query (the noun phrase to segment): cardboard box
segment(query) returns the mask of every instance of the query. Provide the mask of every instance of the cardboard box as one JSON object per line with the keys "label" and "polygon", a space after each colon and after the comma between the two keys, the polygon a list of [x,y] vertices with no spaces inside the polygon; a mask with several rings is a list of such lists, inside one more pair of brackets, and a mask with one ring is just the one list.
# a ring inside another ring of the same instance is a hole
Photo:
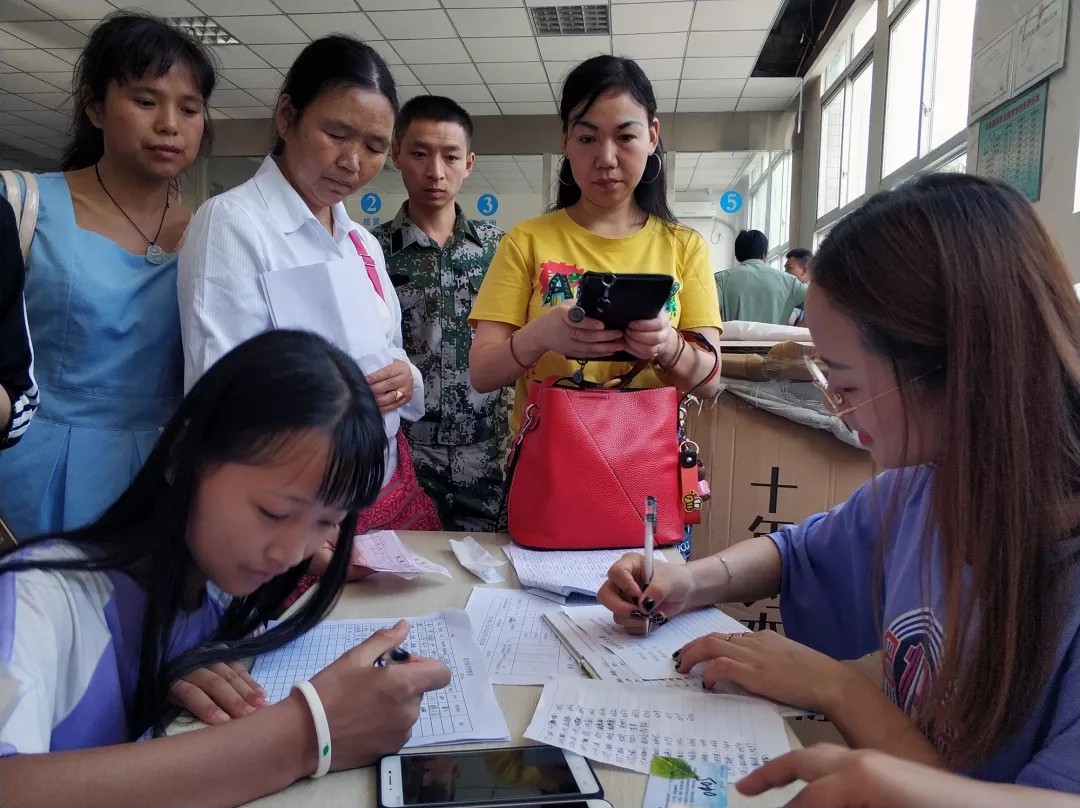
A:
{"label": "cardboard box", "polygon": [[[693,407],[688,417],[688,436],[698,443],[712,489],[712,498],[703,509],[702,523],[693,530],[693,558],[714,554],[741,540],[768,534],[842,502],[876,473],[869,452],[847,445],[828,432],[802,425],[761,410],[729,393],[723,393],[699,411]],[[770,629],[784,633],[778,597],[747,604],[726,604],[724,610],[754,630]],[[818,717],[794,720],[793,728],[804,745],[825,741],[843,744],[843,739],[831,724]]]}

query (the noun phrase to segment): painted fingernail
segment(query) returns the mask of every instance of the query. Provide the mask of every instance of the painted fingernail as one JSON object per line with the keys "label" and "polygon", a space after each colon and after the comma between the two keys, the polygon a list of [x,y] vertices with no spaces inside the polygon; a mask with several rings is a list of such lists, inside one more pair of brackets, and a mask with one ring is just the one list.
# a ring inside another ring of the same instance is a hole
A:
{"label": "painted fingernail", "polygon": [[651,597],[647,597],[642,601],[642,605],[646,612],[651,612],[655,606],[655,600]]}
{"label": "painted fingernail", "polygon": [[640,612],[636,610],[632,610],[630,613],[630,616],[635,619],[644,619],[644,615]]}
{"label": "painted fingernail", "polygon": [[676,660],[678,660],[681,654],[681,647],[680,649],[676,649],[672,654],[672,658]]}
{"label": "painted fingernail", "polygon": [[635,596],[631,598],[631,602],[635,605],[639,605],[639,597]]}

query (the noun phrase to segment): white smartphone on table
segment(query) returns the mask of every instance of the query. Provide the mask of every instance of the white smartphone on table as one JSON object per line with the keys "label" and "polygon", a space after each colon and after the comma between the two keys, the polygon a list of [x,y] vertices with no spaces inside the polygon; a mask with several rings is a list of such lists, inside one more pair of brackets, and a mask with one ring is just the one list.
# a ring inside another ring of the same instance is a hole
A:
{"label": "white smartphone on table", "polygon": [[421,751],[384,757],[378,763],[378,801],[380,808],[400,808],[454,806],[488,807],[554,805],[566,808],[570,805],[594,808],[588,801],[603,797],[603,789],[587,760],[579,755],[551,746],[521,747],[443,752]]}

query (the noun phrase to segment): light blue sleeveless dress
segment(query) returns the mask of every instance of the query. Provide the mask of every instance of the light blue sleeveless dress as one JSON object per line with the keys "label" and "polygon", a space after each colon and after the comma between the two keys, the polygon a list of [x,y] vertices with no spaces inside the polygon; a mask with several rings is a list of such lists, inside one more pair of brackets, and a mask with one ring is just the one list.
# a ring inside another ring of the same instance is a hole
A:
{"label": "light blue sleeveless dress", "polygon": [[20,444],[0,454],[0,511],[18,538],[75,528],[95,519],[122,493],[148,456],[162,428],[178,405],[183,395],[182,348],[176,287],[177,255],[169,255],[162,265],[150,264],[143,255],[133,255],[101,235],[77,227],[68,183],[61,173],[39,174],[40,207],[36,233],[29,256],[25,300],[42,403]]}

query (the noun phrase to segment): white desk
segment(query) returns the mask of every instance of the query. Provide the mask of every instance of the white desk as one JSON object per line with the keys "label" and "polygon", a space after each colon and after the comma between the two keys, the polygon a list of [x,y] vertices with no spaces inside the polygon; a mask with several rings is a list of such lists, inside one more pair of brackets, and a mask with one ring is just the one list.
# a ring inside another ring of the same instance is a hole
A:
{"label": "white desk", "polygon": [[[454,576],[452,581],[440,576],[423,576],[409,582],[382,572],[360,583],[348,585],[330,617],[335,619],[369,617],[404,617],[417,616],[445,607],[464,608],[473,587],[481,582],[457,562],[448,543],[448,538],[459,538],[465,534],[400,532],[403,540],[422,555],[446,567]],[[372,808],[377,805],[374,767],[330,774],[317,781],[303,780],[280,793],[249,803],[260,808]],[[542,688],[538,686],[495,686],[494,690],[512,735],[511,743],[477,744],[441,748],[462,748],[475,749],[534,743],[522,737],[533,715]],[[593,763],[605,790],[605,796],[615,808],[639,808],[642,802],[646,776],[633,772]],[[776,792],[767,798],[746,799],[731,788],[727,804],[732,808],[763,808],[782,805],[795,793],[790,789]],[[477,540],[499,557],[506,557],[498,547],[509,540],[506,535],[473,534]],[[507,580],[506,587],[515,588],[519,585],[510,562],[499,569]],[[673,548],[665,552],[672,561],[679,560],[678,551]],[[789,726],[788,734],[794,748],[800,744]],[[174,727],[178,731],[196,728],[192,724]]]}

